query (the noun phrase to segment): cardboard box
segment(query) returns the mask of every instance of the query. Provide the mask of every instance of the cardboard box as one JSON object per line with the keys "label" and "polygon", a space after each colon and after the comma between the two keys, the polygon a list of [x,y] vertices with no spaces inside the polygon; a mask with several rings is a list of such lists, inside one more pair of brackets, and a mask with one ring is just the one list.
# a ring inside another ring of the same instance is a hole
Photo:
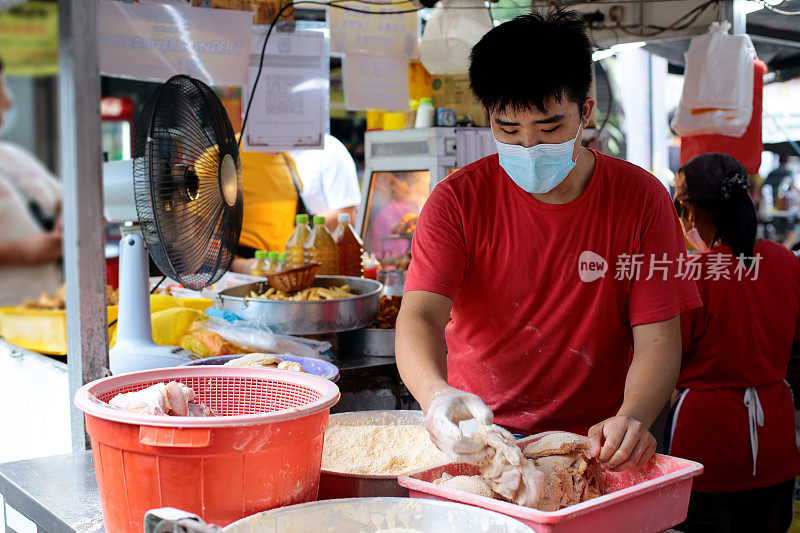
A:
{"label": "cardboard box", "polygon": [[434,107],[455,108],[458,119],[469,116],[474,122],[476,126],[487,127],[489,123],[484,109],[475,98],[470,87],[468,75],[448,75],[444,76],[438,75],[432,77],[432,94]]}

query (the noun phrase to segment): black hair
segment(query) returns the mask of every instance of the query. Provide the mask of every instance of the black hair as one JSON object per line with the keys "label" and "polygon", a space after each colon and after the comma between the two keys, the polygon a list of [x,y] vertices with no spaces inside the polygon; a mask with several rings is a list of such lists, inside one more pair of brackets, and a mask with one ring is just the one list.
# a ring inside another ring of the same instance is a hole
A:
{"label": "black hair", "polygon": [[478,101],[490,111],[536,109],[543,112],[551,101],[561,102],[566,98],[582,106],[589,94],[593,72],[592,46],[580,14],[574,11],[555,8],[545,14],[534,12],[519,16],[488,31],[473,48],[470,57],[469,76],[472,89]]}
{"label": "black hair", "polygon": [[3,70],[3,62],[1,56],[0,58],[0,74],[2,74]]}
{"label": "black hair", "polygon": [[[747,170],[741,163],[730,157],[737,166],[721,179],[723,184],[732,178],[736,185],[724,188],[726,194],[714,199],[707,199],[687,200],[686,202],[698,207],[709,215],[716,230],[711,246],[718,242],[731,247],[735,257],[743,256],[745,264],[749,267],[754,254],[754,250],[757,228],[757,218],[755,206],[748,190],[746,182]],[[678,171],[684,175],[687,184],[708,178],[697,174],[700,165],[690,165],[691,162],[686,164]],[[743,177],[744,182],[735,180],[739,175]]]}

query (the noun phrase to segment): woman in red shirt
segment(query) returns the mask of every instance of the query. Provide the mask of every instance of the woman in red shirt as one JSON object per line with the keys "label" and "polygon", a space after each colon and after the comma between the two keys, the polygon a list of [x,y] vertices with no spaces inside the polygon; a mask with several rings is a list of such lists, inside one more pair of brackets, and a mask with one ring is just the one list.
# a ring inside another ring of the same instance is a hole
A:
{"label": "woman in red shirt", "polygon": [[794,407],[786,376],[793,341],[800,338],[800,261],[786,248],[767,240],[756,241],[756,212],[749,193],[746,167],[727,154],[713,153],[700,155],[681,168],[676,179],[675,204],[690,242],[702,252],[691,256],[683,267],[684,275],[696,281],[704,306],[682,313],[683,359],[678,385],[680,394],[672,412],[670,454],[701,462],[706,470],[694,483],[687,521],[677,528],[683,531],[724,532],[738,531],[785,532],[791,522],[793,513],[794,478],[800,471],[800,457],[795,441]]}

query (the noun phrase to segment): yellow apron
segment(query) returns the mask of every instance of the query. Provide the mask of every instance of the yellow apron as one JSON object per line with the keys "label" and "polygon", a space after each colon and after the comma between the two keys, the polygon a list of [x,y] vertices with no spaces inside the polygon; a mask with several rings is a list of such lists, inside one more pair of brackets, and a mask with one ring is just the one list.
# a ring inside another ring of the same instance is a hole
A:
{"label": "yellow apron", "polygon": [[299,182],[299,176],[292,157],[285,153],[243,152],[241,156],[244,198],[243,217],[240,245],[256,249],[283,251],[293,231],[298,199],[298,191],[289,168]]}

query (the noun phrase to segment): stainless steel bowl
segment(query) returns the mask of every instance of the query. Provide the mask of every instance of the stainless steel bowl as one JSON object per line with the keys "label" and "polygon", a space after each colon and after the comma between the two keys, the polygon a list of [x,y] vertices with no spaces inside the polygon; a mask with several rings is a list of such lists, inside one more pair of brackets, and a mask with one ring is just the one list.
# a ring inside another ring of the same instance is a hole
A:
{"label": "stainless steel bowl", "polygon": [[337,333],[337,344],[340,352],[348,354],[384,357],[395,357],[395,329],[366,328],[352,331]]}
{"label": "stainless steel bowl", "polygon": [[533,533],[532,529],[516,519],[486,509],[443,501],[401,498],[353,498],[305,503],[264,512],[235,522],[224,529],[224,533],[279,533],[298,532],[343,533],[362,532],[369,533],[388,530],[407,530],[424,533]]}
{"label": "stainless steel bowl", "polygon": [[[398,476],[343,473],[322,469],[320,479],[319,500],[356,497],[409,497],[408,489],[399,485],[397,480]],[[349,412],[330,415],[329,426],[336,425],[350,425],[354,426],[365,425],[425,425],[425,414],[421,411],[365,411],[363,412]]]}
{"label": "stainless steel bowl", "polygon": [[251,291],[261,294],[269,288],[268,282],[259,282],[233,287],[220,292],[217,299],[217,307],[232,312],[245,319],[263,317],[267,324],[277,333],[300,335],[308,335],[341,332],[363,328],[374,322],[377,318],[379,294],[383,286],[374,280],[343,276],[317,276],[312,286],[321,287],[332,287],[347,284],[357,296],[336,300],[308,301],[291,301],[269,300],[249,297]]}

